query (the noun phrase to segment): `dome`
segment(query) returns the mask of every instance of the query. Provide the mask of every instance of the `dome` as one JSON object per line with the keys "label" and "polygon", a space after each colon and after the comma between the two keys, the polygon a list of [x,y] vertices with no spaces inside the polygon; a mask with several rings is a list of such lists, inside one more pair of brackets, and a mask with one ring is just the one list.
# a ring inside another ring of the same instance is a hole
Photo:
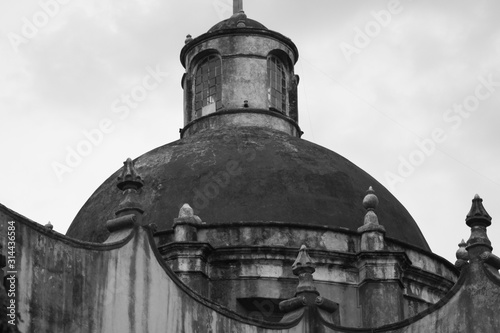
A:
{"label": "dome", "polygon": [[235,14],[234,14],[229,18],[220,22],[215,25],[210,29],[209,28],[208,34],[216,31],[227,29],[244,28],[251,28],[264,30],[268,30],[264,25],[254,20],[248,18],[244,12],[241,11]]}
{"label": "dome", "polygon": [[[194,209],[196,214],[206,223],[283,221],[287,223],[345,228],[354,231],[362,225],[365,212],[362,202],[368,187],[373,185],[380,202],[376,211],[380,222],[386,229],[388,237],[403,241],[425,250],[430,250],[416,223],[407,211],[387,189],[365,172],[343,157],[323,147],[276,130],[259,127],[228,127],[217,130],[205,130],[155,149],[135,159],[136,169],[144,181],[144,185],[139,196],[144,209],[144,224],[156,223],[159,230],[170,229],[182,205],[188,202]],[[119,169],[99,187],[80,210],[67,232],[68,236],[87,241],[101,242],[107,238],[106,219],[112,219],[123,194],[116,187]]]}

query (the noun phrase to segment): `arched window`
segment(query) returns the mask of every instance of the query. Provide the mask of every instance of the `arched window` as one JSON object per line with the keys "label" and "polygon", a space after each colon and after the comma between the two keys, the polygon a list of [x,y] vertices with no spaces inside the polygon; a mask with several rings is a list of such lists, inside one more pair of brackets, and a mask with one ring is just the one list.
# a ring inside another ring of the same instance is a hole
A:
{"label": "arched window", "polygon": [[286,84],[286,77],[284,65],[280,59],[274,55],[270,55],[267,60],[268,74],[268,97],[270,108],[273,108],[281,112],[286,113],[286,93],[287,89]]}
{"label": "arched window", "polygon": [[195,77],[195,108],[196,116],[200,117],[216,111],[222,107],[221,99],[222,73],[221,60],[218,55],[209,55],[201,60],[196,70]]}

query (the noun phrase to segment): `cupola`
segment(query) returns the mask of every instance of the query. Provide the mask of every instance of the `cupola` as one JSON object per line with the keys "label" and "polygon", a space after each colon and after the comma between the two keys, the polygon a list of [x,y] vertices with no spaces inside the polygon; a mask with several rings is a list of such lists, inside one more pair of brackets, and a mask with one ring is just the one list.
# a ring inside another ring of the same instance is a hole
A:
{"label": "cupola", "polygon": [[[368,174],[338,154],[301,138],[297,107],[297,89],[298,79],[293,70],[298,58],[297,48],[290,39],[249,18],[243,11],[241,1],[234,1],[234,15],[216,24],[199,37],[186,36],[180,58],[186,70],[182,80],[184,92],[184,121],[180,139],[157,148],[136,158],[133,162],[136,173],[131,169],[132,161],[123,166],[133,183],[118,171],[102,184],[82,208],[68,230],[67,235],[81,240],[102,242],[108,238],[110,229],[106,227],[105,221],[121,218],[115,212],[123,213],[126,208],[137,217],[134,226],[154,222],[160,230],[177,230],[183,238],[183,228],[192,229],[190,225],[179,224],[178,210],[187,202],[195,214],[209,225],[240,223],[261,224],[283,223],[311,228],[318,227],[337,228],[361,235],[364,251],[386,251],[388,242],[394,239],[408,243],[425,250],[429,250],[428,244],[411,216],[390,192]],[[145,185],[139,189],[117,188],[116,180],[121,174],[126,183],[139,187],[142,180]],[[365,208],[358,204],[369,185],[377,189],[376,197],[371,189],[365,197]]]}
{"label": "cupola", "polygon": [[188,38],[181,52],[181,61],[186,70],[182,80],[182,86],[184,90],[184,127],[181,131],[181,137],[188,136],[206,129],[218,129],[222,127],[255,126],[276,129],[294,136],[300,136],[301,132],[298,123],[297,96],[298,77],[294,72],[294,66],[298,59],[298,51],[295,45],[289,38],[268,29],[257,21],[249,19],[243,10],[242,1],[234,0],[234,14],[229,18],[215,25],[206,33],[193,39]]}

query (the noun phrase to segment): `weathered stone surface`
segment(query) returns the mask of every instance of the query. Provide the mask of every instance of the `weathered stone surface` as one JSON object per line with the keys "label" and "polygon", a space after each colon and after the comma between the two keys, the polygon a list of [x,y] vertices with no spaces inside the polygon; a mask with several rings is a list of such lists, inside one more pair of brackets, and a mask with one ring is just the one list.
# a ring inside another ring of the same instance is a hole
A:
{"label": "weathered stone surface", "polygon": [[[360,240],[361,236],[357,232],[316,226],[303,226],[274,222],[266,224],[238,222],[240,223],[210,224],[198,226],[198,241],[211,244],[215,248],[206,259],[210,267],[207,271],[211,293],[210,298],[221,304],[238,311],[246,312],[238,304],[238,299],[287,299],[294,295],[297,281],[292,272],[291,265],[297,257],[297,249],[302,243],[307,244],[314,257],[315,264],[314,283],[322,296],[340,302],[339,316],[343,325],[354,327],[361,326],[361,310],[365,301],[358,293],[358,286],[366,281],[377,281],[377,283],[395,282],[405,288],[400,310],[403,319],[410,317],[439,301],[453,285],[457,278],[456,271],[451,264],[439,257],[421,250],[396,246],[389,238],[388,243],[393,252],[386,251],[369,253],[363,253]],[[176,239],[165,237],[162,231],[157,237],[161,240],[160,250],[174,245]],[[199,284],[198,276],[194,276],[192,281],[184,274],[181,278],[188,284]],[[420,266],[412,266],[406,251],[417,261]],[[178,256],[183,252],[181,242],[178,251],[172,251],[172,255]],[[191,252],[187,247],[183,256],[189,256]],[[448,276],[448,280],[439,275]]]}
{"label": "weathered stone surface", "polygon": [[[304,140],[271,130],[250,127],[230,128],[217,131],[207,131],[158,148],[138,158],[135,162],[136,169],[143,176],[145,184],[140,197],[145,213],[143,218],[145,224],[155,222],[160,229],[170,229],[180,207],[187,201],[207,224],[242,221],[284,221],[306,225],[322,225],[342,227],[355,230],[361,225],[366,210],[359,204],[369,183],[376,186],[380,205],[377,213],[387,231],[386,235],[428,250],[428,246],[417,225],[403,206],[377,181],[345,159],[333,152]],[[79,212],[66,235],[88,241],[102,241],[108,235],[103,222],[113,217],[122,195],[115,186],[115,179],[121,171],[117,171],[95,192]]]}
{"label": "weathered stone surface", "polygon": [[[278,324],[264,323],[243,317],[204,298],[185,287],[176,275],[162,263],[161,257],[145,230],[139,229],[134,235],[114,244],[101,245],[75,241],[53,232],[48,232],[45,228],[1,207],[0,214],[0,230],[4,230],[6,222],[12,219],[16,220],[17,234],[16,246],[19,251],[17,255],[19,284],[19,311],[23,320],[19,325],[20,332],[62,332],[153,333],[176,332],[181,333],[204,332],[245,332],[249,333],[266,332],[304,332],[300,317],[291,322]],[[3,232],[0,237],[2,243],[6,240]]]}

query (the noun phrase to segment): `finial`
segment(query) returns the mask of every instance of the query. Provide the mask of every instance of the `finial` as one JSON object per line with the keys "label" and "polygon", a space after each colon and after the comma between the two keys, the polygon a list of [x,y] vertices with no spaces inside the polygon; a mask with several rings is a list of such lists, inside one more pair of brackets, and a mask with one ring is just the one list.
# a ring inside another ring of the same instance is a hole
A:
{"label": "finial", "polygon": [[117,187],[123,191],[123,198],[119,204],[117,211],[114,212],[117,217],[121,217],[131,213],[136,216],[139,224],[141,223],[143,211],[142,205],[138,197],[138,190],[143,187],[144,184],[140,176],[135,169],[134,162],[129,158],[123,163],[124,165],[121,175],[118,178]]}
{"label": "finial", "polygon": [[358,228],[357,231],[362,234],[360,246],[361,251],[379,251],[385,249],[385,243],[384,241],[385,227],[379,224],[378,217],[375,212],[375,209],[378,205],[379,201],[372,187],[370,185],[363,200],[363,206],[367,211],[364,217],[363,225]]}
{"label": "finial", "polygon": [[298,256],[292,266],[292,270],[293,274],[299,277],[299,283],[296,289],[296,295],[300,294],[305,292],[312,293],[319,295],[319,293],[315,287],[312,275],[315,271],[315,266],[312,260],[308,255],[306,246],[302,245],[299,250]]}
{"label": "finial", "polygon": [[292,266],[292,270],[294,274],[295,275],[299,275],[304,272],[308,272],[312,274],[315,270],[314,264],[307,252],[307,247],[304,245],[302,245],[299,250],[299,252],[295,261]]}
{"label": "finial", "polygon": [[370,211],[371,210],[375,210],[377,207],[379,203],[378,197],[376,196],[372,186],[370,186],[368,190],[367,189],[366,194],[363,200],[363,204],[364,208]]}
{"label": "finial", "polygon": [[129,158],[123,163],[124,167],[121,176],[118,177],[118,182],[117,186],[120,190],[124,191],[128,189],[132,189],[139,190],[144,184],[141,178],[138,174],[135,168],[133,161]]}
{"label": "finial", "polygon": [[[316,288],[312,274],[315,272],[315,266],[308,254],[306,245],[302,245],[299,250],[298,256],[292,266],[292,270],[294,275],[298,276],[299,282],[296,288],[296,292],[293,298],[285,300],[279,303],[279,307],[282,312],[287,313],[294,311],[305,306],[310,307],[317,307],[330,313],[331,314],[338,311],[339,307],[338,304],[330,300],[320,296],[320,294]],[[339,324],[338,320],[334,323]]]}
{"label": "finial", "polygon": [[470,258],[469,255],[468,250],[467,252],[466,247],[467,245],[463,238],[460,244],[458,244],[459,248],[456,252],[456,257],[457,259],[455,263],[455,267],[459,270],[461,270],[463,266],[467,264]]}
{"label": "finial", "polygon": [[175,229],[177,225],[196,225],[203,224],[203,223],[200,217],[196,215],[194,215],[194,211],[191,206],[187,203],[184,203],[182,207],[180,208],[179,212],[178,217],[174,219],[174,223],[173,225],[174,229]]}
{"label": "finial", "polygon": [[186,44],[190,43],[193,39],[191,35],[189,34],[186,36],[185,43]]}
{"label": "finial", "polygon": [[178,217],[179,218],[193,217],[194,215],[193,209],[191,207],[188,203],[185,203],[180,209]]}
{"label": "finial", "polygon": [[199,225],[204,224],[198,216],[194,215],[194,211],[188,203],[184,203],[182,207],[180,208],[178,218],[174,218],[173,228],[174,230],[174,239],[176,242],[197,241],[197,229]]}
{"label": "finial", "polygon": [[366,192],[366,194],[363,200],[363,205],[367,212],[364,218],[364,226],[358,229],[359,232],[363,230],[359,230],[367,225],[380,227],[383,231],[384,228],[381,226],[379,226],[378,216],[376,215],[375,210],[379,203],[379,201],[371,185]]}
{"label": "finial", "polygon": [[469,212],[466,217],[466,224],[470,227],[477,225],[486,226],[491,226],[491,219],[492,219],[486,211],[482,203],[482,200],[478,194],[476,194],[473,199],[471,208]]}
{"label": "finial", "polygon": [[486,250],[491,251],[492,249],[491,242],[488,237],[487,232],[487,227],[491,225],[491,219],[492,219],[486,211],[482,203],[483,200],[476,194],[472,202],[471,208],[466,218],[466,223],[471,229],[471,235],[467,242],[467,246],[466,249],[471,260],[475,260]]}
{"label": "finial", "polygon": [[242,11],[243,11],[243,0],[233,0],[233,14],[236,14]]}
{"label": "finial", "polygon": [[53,230],[53,226],[49,220],[47,224],[46,223],[44,227],[49,230]]}
{"label": "finial", "polygon": [[468,253],[466,249],[467,244],[466,243],[462,238],[462,241],[458,244],[459,248],[456,253],[456,258],[460,260],[465,260],[465,261],[469,259]]}

